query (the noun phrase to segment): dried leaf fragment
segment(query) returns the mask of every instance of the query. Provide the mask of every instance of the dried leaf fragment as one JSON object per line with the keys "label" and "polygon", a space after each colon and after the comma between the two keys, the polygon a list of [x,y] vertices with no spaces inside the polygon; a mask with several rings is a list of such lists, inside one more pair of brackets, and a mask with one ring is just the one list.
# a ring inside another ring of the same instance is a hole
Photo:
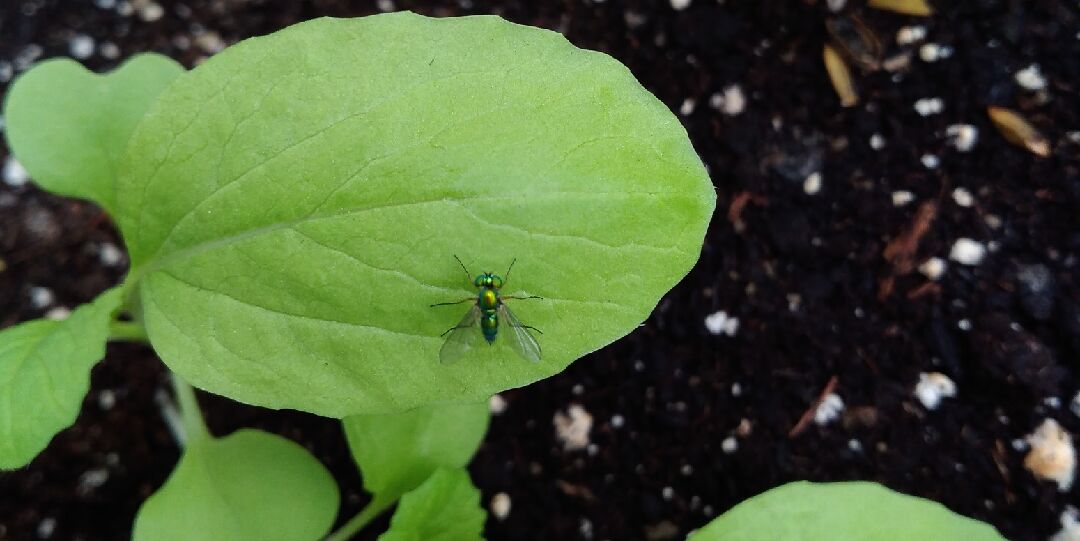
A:
{"label": "dried leaf fragment", "polygon": [[883,48],[880,40],[871,28],[864,23],[860,18],[852,16],[827,19],[825,25],[833,44],[843,56],[864,70],[873,71],[880,69]]}
{"label": "dried leaf fragment", "polygon": [[1027,149],[1031,152],[1041,157],[1046,157],[1050,155],[1050,143],[1040,132],[1018,113],[1006,108],[990,106],[987,113],[999,131],[1009,142]]}
{"label": "dried leaf fragment", "polygon": [[858,97],[848,65],[833,46],[826,44],[824,48],[823,56],[825,65],[831,81],[843,107],[850,107],[855,106],[858,102]]}
{"label": "dried leaf fragment", "polygon": [[901,14],[926,17],[933,14],[933,10],[925,0],[868,0],[868,6],[872,8],[890,11]]}

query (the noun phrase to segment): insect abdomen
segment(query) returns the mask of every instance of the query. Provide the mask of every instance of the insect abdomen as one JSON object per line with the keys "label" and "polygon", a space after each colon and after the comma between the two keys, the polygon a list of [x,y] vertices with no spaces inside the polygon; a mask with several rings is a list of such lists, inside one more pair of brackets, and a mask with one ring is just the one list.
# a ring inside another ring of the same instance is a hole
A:
{"label": "insect abdomen", "polygon": [[489,344],[493,343],[496,337],[498,330],[498,317],[495,310],[484,310],[480,323],[482,332],[485,339]]}

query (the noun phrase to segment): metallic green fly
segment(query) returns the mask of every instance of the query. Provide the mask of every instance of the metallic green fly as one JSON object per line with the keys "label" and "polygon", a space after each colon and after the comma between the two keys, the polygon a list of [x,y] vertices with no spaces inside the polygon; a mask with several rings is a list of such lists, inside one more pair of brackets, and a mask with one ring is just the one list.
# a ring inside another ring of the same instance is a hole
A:
{"label": "metallic green fly", "polygon": [[[447,364],[454,362],[478,344],[480,336],[491,346],[494,342],[500,330],[500,323],[505,324],[511,348],[523,358],[532,362],[539,362],[541,356],[540,345],[527,330],[540,331],[534,327],[522,324],[513,314],[503,301],[507,299],[541,299],[537,296],[501,296],[499,292],[508,282],[510,272],[516,259],[512,261],[505,275],[506,279],[489,272],[484,272],[473,279],[471,274],[459,258],[454,255],[473,285],[478,291],[476,297],[470,297],[454,302],[431,304],[432,307],[439,306],[454,305],[472,301],[473,305],[458,324],[444,332],[442,336],[449,335],[440,351],[440,362]],[[476,332],[471,329],[479,323],[480,332]]]}

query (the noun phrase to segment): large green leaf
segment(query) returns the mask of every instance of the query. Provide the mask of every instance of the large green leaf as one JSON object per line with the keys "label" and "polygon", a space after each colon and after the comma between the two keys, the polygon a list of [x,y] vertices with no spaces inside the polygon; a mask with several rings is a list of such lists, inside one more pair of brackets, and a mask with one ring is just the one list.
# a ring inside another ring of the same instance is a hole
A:
{"label": "large green leaf", "polygon": [[313,541],[325,535],[333,523],[339,504],[339,493],[336,483],[327,470],[301,446],[282,437],[252,429],[243,429],[221,439],[201,439],[189,442],[178,465],[164,485],[143,504],[137,515],[133,535],[134,541],[248,541]]}
{"label": "large green leaf", "polygon": [[[604,54],[576,49],[558,33],[516,25],[495,17],[433,19],[405,12],[357,19],[318,19],[233,46],[175,80],[137,129],[125,160],[118,219],[129,247],[151,341],[165,362],[194,385],[241,401],[276,408],[293,408],[330,416],[401,411],[429,403],[474,401],[558,373],[574,360],[632,331],[696,261],[715,202],[715,192],[679,121],[639,84],[625,67]],[[469,306],[429,308],[428,304],[476,295],[453,256],[458,253],[473,271],[501,271],[518,258],[506,291],[542,295],[546,300],[510,301],[522,322],[542,328],[543,361],[535,364],[516,357],[501,339],[452,365],[439,364],[440,334],[459,320]]]}
{"label": "large green leaf", "polygon": [[52,60],[39,64],[18,79],[9,90],[5,103],[6,137],[13,152],[39,185],[52,192],[92,200],[110,212],[115,212],[117,168],[135,126],[163,90],[185,70],[169,58],[155,54],[142,54],[134,57],[108,75],[96,75],[70,59]]}
{"label": "large green leaf", "polygon": [[343,424],[350,449],[363,475],[364,488],[382,500],[390,502],[420,485],[439,467],[461,468],[467,465],[478,448],[487,429],[490,414],[486,402],[473,404],[428,406],[402,413],[393,414],[352,416],[344,419]]}
{"label": "large green leaf", "polygon": [[462,469],[439,469],[423,485],[403,497],[392,518],[390,529],[379,537],[379,541],[480,541],[486,513],[479,504],[480,492],[472,484],[467,472]]}
{"label": "large green leaf", "polygon": [[894,492],[875,483],[853,482],[818,484],[806,482],[795,482],[773,489],[738,505],[689,537],[687,541],[769,541],[781,539],[788,541],[918,541],[933,540],[1000,541],[1005,540],[991,526],[956,514],[935,502]]}
{"label": "large green leaf", "polygon": [[102,294],[91,303],[80,306],[62,321],[38,320],[28,322],[0,331],[0,469],[10,469],[24,466],[43,450],[54,435],[75,422],[88,389],[90,369],[104,357],[109,324],[112,314],[120,306],[122,291],[118,287]]}

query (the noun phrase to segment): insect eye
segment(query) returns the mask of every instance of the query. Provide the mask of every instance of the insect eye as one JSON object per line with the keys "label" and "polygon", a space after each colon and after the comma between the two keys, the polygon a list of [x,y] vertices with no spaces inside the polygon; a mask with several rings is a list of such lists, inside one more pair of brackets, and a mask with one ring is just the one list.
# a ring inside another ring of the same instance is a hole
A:
{"label": "insect eye", "polygon": [[474,286],[477,287],[481,287],[484,283],[484,278],[483,276],[479,276],[475,278],[474,282]]}
{"label": "insect eye", "polygon": [[492,278],[492,286],[495,288],[501,288],[503,284],[503,280],[500,277],[496,276]]}

